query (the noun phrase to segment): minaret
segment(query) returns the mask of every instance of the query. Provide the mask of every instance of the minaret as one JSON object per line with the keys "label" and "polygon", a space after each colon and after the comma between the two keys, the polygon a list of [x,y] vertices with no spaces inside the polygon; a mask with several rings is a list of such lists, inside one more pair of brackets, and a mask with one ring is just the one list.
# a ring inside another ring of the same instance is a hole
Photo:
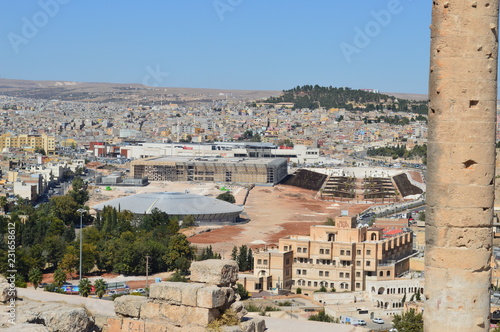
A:
{"label": "minaret", "polygon": [[425,251],[425,290],[424,331],[488,331],[490,307],[490,264],[492,244],[492,229],[495,171],[495,139],[497,83],[498,39],[498,0],[434,0],[432,13],[430,78],[429,91],[429,120],[426,246]]}

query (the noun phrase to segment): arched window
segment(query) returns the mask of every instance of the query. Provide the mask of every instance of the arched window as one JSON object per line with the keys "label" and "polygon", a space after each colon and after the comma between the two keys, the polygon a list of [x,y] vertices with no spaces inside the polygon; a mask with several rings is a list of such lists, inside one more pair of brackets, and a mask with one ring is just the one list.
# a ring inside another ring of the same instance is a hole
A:
{"label": "arched window", "polygon": [[371,236],[371,241],[376,241],[377,239],[377,234],[376,233],[372,233]]}

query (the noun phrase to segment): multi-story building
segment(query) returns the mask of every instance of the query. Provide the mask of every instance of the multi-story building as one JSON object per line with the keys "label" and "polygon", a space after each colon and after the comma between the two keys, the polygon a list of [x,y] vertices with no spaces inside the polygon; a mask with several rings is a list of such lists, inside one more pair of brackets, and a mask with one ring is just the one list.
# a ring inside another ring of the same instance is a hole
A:
{"label": "multi-story building", "polygon": [[15,136],[9,133],[0,135],[0,150],[3,150],[5,148],[24,148],[28,147],[32,149],[44,149],[47,154],[53,154],[55,151],[55,137],[44,134],[38,135],[32,135],[26,134]]}
{"label": "multi-story building", "polygon": [[278,184],[287,174],[287,160],[283,158],[269,159],[253,159],[237,158],[233,159],[215,158],[164,157],[155,157],[132,161],[131,165],[131,176],[134,178],[140,178],[147,177],[151,181],[193,181],[224,182],[266,184]]}
{"label": "multi-story building", "polygon": [[319,289],[323,286],[330,290],[334,288],[338,292],[351,291],[365,291],[367,281],[392,280],[409,270],[409,259],[413,252],[412,245],[413,241],[412,232],[404,232],[389,238],[384,238],[382,228],[356,228],[356,218],[352,216],[342,216],[336,218],[336,226],[319,225],[311,226],[309,236],[292,235],[280,239],[278,249],[268,250],[262,250],[254,254],[254,275],[242,281],[250,291],[277,289],[285,289],[295,291],[299,286],[304,293],[311,293]]}

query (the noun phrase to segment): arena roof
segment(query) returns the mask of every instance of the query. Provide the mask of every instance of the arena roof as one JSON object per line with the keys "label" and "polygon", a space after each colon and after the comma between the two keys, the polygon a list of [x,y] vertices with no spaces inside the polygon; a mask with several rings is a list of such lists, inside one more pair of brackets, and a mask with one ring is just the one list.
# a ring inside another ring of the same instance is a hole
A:
{"label": "arena roof", "polygon": [[178,216],[185,215],[194,215],[192,216],[205,215],[238,214],[243,211],[243,207],[232,204],[215,198],[192,194],[176,192],[157,192],[155,193],[144,193],[115,199],[93,206],[94,209],[101,210],[106,206],[114,207],[117,209],[128,210],[135,214],[150,214],[153,209],[156,208],[170,215]]}

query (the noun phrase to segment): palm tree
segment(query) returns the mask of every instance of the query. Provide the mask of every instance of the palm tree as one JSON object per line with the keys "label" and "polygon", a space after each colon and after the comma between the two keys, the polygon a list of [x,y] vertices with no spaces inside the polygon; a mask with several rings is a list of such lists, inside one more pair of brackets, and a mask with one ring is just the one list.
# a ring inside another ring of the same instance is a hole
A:
{"label": "palm tree", "polygon": [[41,282],[43,277],[42,273],[39,268],[34,268],[29,271],[28,279],[33,285],[35,289],[36,289]]}
{"label": "palm tree", "polygon": [[79,293],[84,297],[88,297],[91,291],[91,283],[86,277],[79,282]]}
{"label": "palm tree", "polygon": [[98,279],[94,282],[95,292],[98,296],[100,300],[106,292],[107,288],[107,285],[105,281],[101,278],[99,279]]}
{"label": "palm tree", "polygon": [[64,270],[60,268],[59,268],[55,270],[54,275],[54,285],[57,287],[61,287],[66,280],[66,274]]}

